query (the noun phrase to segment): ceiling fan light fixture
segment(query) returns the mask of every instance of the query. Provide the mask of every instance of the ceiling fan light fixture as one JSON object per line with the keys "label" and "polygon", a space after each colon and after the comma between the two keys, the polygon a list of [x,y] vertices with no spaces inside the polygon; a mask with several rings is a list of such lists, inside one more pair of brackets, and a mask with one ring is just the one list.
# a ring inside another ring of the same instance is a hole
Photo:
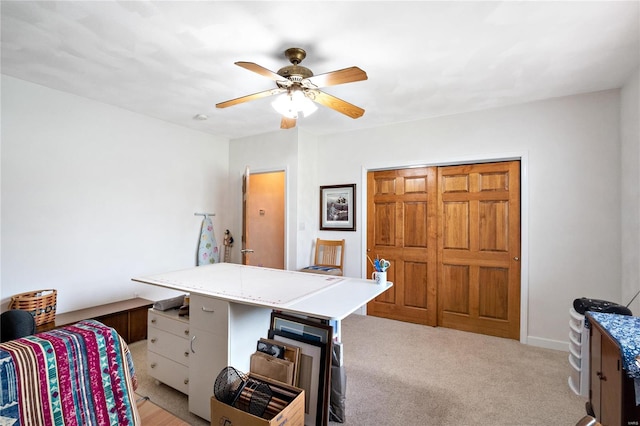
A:
{"label": "ceiling fan light fixture", "polygon": [[314,113],[317,109],[317,104],[327,107],[354,119],[361,117],[365,110],[320,90],[321,88],[359,81],[367,80],[367,74],[359,68],[354,66],[318,75],[300,64],[306,56],[306,52],[300,48],[290,48],[285,51],[285,55],[291,64],[280,69],[277,73],[253,62],[238,61],[234,63],[247,70],[268,78],[274,81],[277,88],[264,91],[217,103],[215,108],[225,108],[242,103],[275,95],[282,94],[271,103],[273,108],[281,115],[281,129],[289,129],[296,126],[296,121],[300,112],[306,117]]}
{"label": "ceiling fan light fixture", "polygon": [[272,103],[272,107],[280,114],[288,118],[297,119],[300,111],[306,118],[312,114],[317,110],[317,106],[310,99],[306,97],[302,91],[298,90],[294,90],[291,92],[277,97]]}

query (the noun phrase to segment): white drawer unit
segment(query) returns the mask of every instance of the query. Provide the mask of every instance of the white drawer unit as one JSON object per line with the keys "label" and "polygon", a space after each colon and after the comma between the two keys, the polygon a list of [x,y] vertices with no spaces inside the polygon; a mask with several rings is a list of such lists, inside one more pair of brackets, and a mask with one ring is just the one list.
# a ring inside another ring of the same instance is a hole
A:
{"label": "white drawer unit", "polygon": [[568,383],[571,390],[578,395],[587,397],[589,392],[589,331],[584,325],[584,315],[579,314],[572,306],[569,313],[570,314],[569,327],[569,352],[568,359],[570,366],[570,374],[568,379]]}
{"label": "white drawer unit", "polygon": [[188,395],[190,348],[190,325],[188,319],[178,316],[177,310],[159,311],[152,308],[148,313],[147,363],[150,375],[156,379]]}
{"label": "white drawer unit", "polygon": [[189,395],[189,411],[203,418],[210,420],[210,400],[216,377],[224,367],[231,366],[248,373],[250,357],[259,338],[264,336],[269,326],[271,309],[238,304],[232,304],[227,301],[201,295],[191,294],[190,299],[189,317],[179,317],[176,310],[160,311],[149,308],[147,350],[148,370],[153,378],[182,392]]}

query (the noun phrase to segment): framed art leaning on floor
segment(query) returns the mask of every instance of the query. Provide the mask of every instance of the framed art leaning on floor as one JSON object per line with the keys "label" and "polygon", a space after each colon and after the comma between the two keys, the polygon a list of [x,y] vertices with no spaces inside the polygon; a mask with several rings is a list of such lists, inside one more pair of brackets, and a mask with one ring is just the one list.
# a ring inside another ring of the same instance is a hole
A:
{"label": "framed art leaning on floor", "polygon": [[330,382],[333,336],[333,327],[328,324],[278,312],[271,312],[271,328],[269,332],[269,338],[283,343],[300,347],[301,351],[300,363],[298,371],[298,387],[304,389],[307,396],[305,400],[305,424],[325,425],[328,421],[331,381]]}

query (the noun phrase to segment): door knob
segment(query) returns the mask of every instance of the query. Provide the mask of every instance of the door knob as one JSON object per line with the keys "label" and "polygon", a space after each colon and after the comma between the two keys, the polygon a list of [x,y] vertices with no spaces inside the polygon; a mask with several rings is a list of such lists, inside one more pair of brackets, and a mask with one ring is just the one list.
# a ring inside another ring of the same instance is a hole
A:
{"label": "door knob", "polygon": [[519,261],[519,256],[518,258],[517,256],[512,259],[515,261]]}

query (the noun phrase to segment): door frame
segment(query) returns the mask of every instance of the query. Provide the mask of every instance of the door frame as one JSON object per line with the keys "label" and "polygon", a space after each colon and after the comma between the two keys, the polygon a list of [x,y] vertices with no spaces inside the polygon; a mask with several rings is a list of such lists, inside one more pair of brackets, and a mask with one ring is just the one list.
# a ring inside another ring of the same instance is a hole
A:
{"label": "door frame", "polygon": [[[288,166],[268,168],[258,168],[254,169],[249,166],[251,176],[254,174],[259,174],[279,172],[284,172],[284,201],[285,205],[284,210],[284,270],[289,270],[289,254],[290,248],[289,239],[290,235],[289,224],[289,184],[289,173]],[[241,210],[242,212],[242,205]]]}
{"label": "door frame", "polygon": [[[360,203],[359,215],[358,219],[363,226],[363,231],[361,237],[361,247],[367,247],[367,202],[366,198],[367,190],[367,173],[373,171],[420,167],[434,167],[506,161],[520,161],[520,220],[521,236],[520,261],[521,265],[520,276],[520,286],[521,290],[520,303],[520,343],[528,344],[528,329],[529,255],[528,251],[529,241],[529,201],[528,152],[522,152],[511,153],[479,155],[461,157],[445,158],[426,163],[384,164],[363,164],[361,171],[361,188],[362,199]],[[367,266],[366,258],[360,260],[361,277],[366,278],[367,274],[366,270]],[[362,314],[366,314],[366,305],[361,310]],[[552,349],[562,349],[554,347]]]}

